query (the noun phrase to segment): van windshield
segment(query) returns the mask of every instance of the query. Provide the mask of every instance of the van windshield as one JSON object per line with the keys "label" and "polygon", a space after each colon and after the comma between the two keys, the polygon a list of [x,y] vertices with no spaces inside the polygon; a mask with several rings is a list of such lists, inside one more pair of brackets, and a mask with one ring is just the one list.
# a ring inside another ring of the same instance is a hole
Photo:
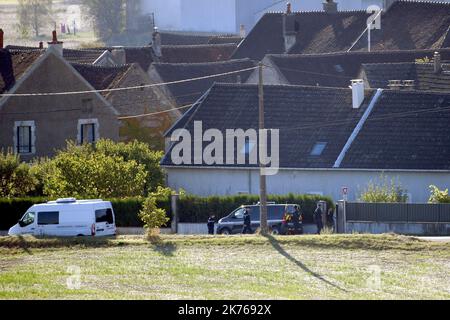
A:
{"label": "van windshield", "polygon": [[23,227],[33,224],[35,219],[35,213],[33,212],[27,212],[20,221],[20,225]]}

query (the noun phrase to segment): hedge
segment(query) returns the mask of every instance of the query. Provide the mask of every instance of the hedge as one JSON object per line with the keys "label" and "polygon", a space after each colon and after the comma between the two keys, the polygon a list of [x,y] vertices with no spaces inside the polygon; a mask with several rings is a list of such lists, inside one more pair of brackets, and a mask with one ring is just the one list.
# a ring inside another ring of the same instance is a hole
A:
{"label": "hedge", "polygon": [[[205,197],[201,197],[189,195],[181,198],[179,202],[179,221],[187,223],[202,223],[206,222],[209,216],[213,214],[218,218],[226,216],[234,210],[242,205],[256,204],[259,200],[259,196],[246,195],[217,197],[219,196]],[[41,198],[22,198],[8,199],[0,198],[0,230],[6,230],[16,223],[26,211],[34,204],[46,202],[47,198],[39,197]],[[114,209],[116,218],[116,223],[118,227],[141,227],[142,223],[138,217],[138,213],[141,209],[143,202],[143,198],[128,198],[126,199],[110,199]],[[333,205],[333,201],[327,197],[289,194],[284,196],[278,196],[272,195],[268,196],[268,201],[274,202],[280,204],[299,204],[305,216],[305,222],[310,224],[313,220],[312,216],[316,206],[317,201],[322,200],[327,201],[329,209]],[[170,199],[158,202],[158,206],[165,209],[171,219],[172,216]]]}

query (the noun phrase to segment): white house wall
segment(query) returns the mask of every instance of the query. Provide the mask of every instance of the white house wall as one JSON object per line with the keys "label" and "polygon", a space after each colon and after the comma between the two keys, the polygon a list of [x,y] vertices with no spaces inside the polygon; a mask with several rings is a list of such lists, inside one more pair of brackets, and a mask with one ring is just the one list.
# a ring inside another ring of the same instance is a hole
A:
{"label": "white house wall", "polygon": [[[349,191],[348,200],[357,200],[361,191],[370,180],[377,180],[383,172],[377,171],[318,170],[282,170],[278,175],[267,177],[268,194],[280,194],[295,193],[299,194],[318,193],[332,197],[336,201],[342,198],[342,187],[347,187]],[[208,169],[166,168],[168,176],[168,186],[176,190],[183,189],[189,193],[202,196],[219,195],[232,195],[242,193],[259,194],[259,179],[257,170],[239,169]],[[410,195],[411,202],[418,203],[423,203],[428,201],[430,195],[429,187],[432,183],[443,189],[448,188],[450,184],[450,172],[387,172],[383,174],[389,178],[395,178]]]}

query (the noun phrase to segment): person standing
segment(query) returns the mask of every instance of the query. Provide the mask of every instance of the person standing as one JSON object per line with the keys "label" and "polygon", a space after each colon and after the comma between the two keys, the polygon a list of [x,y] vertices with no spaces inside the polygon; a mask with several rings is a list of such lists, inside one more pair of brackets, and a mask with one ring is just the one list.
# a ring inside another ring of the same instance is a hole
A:
{"label": "person standing", "polygon": [[216,220],[214,215],[213,215],[209,217],[207,224],[208,230],[208,234],[210,235],[214,235],[215,231],[215,226]]}
{"label": "person standing", "polygon": [[316,209],[314,213],[314,218],[317,228],[317,234],[320,235],[323,228],[323,223],[322,218],[323,212],[320,203],[317,203],[317,205]]}
{"label": "person standing", "polygon": [[301,233],[300,231],[300,227],[301,215],[300,206],[297,205],[294,207],[293,218],[294,234],[297,235]]}
{"label": "person standing", "polygon": [[249,211],[246,209],[244,209],[244,214],[243,219],[244,217],[244,223],[243,227],[242,234],[252,234],[253,232],[251,226],[251,217]]}

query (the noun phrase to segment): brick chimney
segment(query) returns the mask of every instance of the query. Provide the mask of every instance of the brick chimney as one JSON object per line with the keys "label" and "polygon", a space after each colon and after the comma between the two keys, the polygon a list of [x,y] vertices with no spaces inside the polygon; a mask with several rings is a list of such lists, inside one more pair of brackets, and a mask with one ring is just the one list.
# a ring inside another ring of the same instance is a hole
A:
{"label": "brick chimney", "polygon": [[124,48],[119,46],[120,47],[113,47],[111,53],[117,65],[125,65],[126,63],[126,52]]}
{"label": "brick chimney", "polygon": [[39,43],[39,49],[44,49],[44,46],[42,41],[40,42]]}
{"label": "brick chimney", "polygon": [[338,12],[338,4],[332,0],[325,0],[327,1],[323,2],[323,8],[326,13],[333,14]]}
{"label": "brick chimney", "polygon": [[53,50],[62,57],[63,55],[63,42],[57,40],[57,33],[55,29],[52,33],[52,41],[47,43],[49,44],[48,45],[49,49]]}
{"label": "brick chimney", "polygon": [[283,15],[283,34],[285,45],[285,53],[288,53],[291,48],[295,45],[297,38],[297,34],[299,31],[299,26],[297,21],[296,20],[296,15],[292,13],[292,8],[291,3],[287,3],[286,11]]}
{"label": "brick chimney", "polygon": [[439,52],[435,52],[434,55],[434,60],[433,58],[434,66],[434,73],[437,74],[441,73],[442,69],[441,56]]}
{"label": "brick chimney", "polygon": [[153,38],[152,44],[153,50],[156,56],[156,57],[160,58],[162,56],[161,43],[161,36],[157,27],[155,27],[154,30],[152,40]]}
{"label": "brick chimney", "polygon": [[0,30],[0,49],[3,49],[4,47],[4,32],[1,28]]}

